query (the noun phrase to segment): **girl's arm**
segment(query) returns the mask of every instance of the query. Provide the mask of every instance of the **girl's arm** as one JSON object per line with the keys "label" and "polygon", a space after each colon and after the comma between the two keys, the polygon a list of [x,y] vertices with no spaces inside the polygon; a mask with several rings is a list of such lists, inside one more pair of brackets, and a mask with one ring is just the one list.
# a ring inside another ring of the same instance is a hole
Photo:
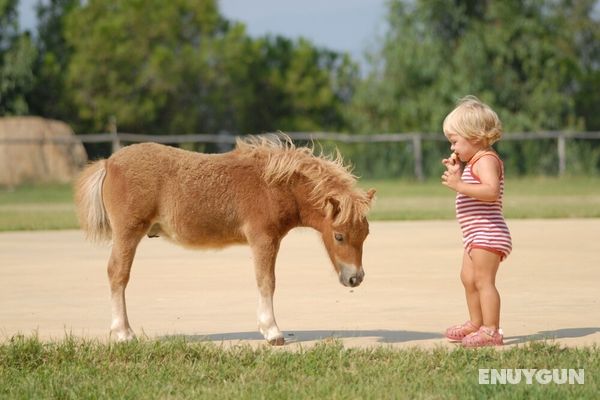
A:
{"label": "girl's arm", "polygon": [[500,195],[500,176],[501,170],[499,162],[496,157],[485,156],[476,162],[473,172],[479,177],[481,183],[477,184],[471,184],[463,182],[459,174],[445,172],[444,177],[443,184],[458,192],[482,201],[491,202],[496,201]]}

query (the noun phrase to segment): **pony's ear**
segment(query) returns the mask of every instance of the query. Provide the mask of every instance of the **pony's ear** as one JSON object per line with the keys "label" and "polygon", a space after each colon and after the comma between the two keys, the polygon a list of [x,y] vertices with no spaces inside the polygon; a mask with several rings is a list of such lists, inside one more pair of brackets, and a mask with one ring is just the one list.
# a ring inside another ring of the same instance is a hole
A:
{"label": "pony's ear", "polygon": [[336,199],[330,196],[327,200],[329,206],[327,212],[328,216],[332,219],[334,219],[338,215],[341,210],[340,206],[340,202]]}
{"label": "pony's ear", "polygon": [[372,201],[375,195],[376,191],[376,189],[372,188],[367,191],[367,196],[369,199],[369,201]]}

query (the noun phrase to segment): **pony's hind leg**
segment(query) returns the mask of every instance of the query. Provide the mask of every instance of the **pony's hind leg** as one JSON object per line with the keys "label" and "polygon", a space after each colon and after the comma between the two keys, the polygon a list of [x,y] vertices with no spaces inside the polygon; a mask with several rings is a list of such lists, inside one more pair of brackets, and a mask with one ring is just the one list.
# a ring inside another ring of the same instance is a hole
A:
{"label": "pony's hind leg", "polygon": [[273,296],[275,288],[275,262],[280,242],[271,240],[265,240],[252,243],[250,243],[253,253],[256,278],[259,292],[259,297],[257,314],[258,320],[258,326],[260,331],[269,344],[278,346],[283,345],[285,341],[282,333],[278,327],[275,319],[273,307]]}
{"label": "pony's hind leg", "polygon": [[125,295],[125,291],[130,275],[130,271],[137,247],[146,230],[138,229],[125,232],[113,232],[113,246],[108,265],[108,275],[110,287],[112,319],[111,326],[111,337],[119,341],[126,341],[134,338],[135,335],[129,324],[126,307]]}

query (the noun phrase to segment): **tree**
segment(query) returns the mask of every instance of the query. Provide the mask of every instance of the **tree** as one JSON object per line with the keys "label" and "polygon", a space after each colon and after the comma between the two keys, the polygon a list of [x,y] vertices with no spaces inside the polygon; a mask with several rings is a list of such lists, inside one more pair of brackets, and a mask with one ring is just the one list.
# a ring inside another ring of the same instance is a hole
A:
{"label": "tree", "polygon": [[[594,1],[581,2],[537,0],[518,0],[473,2],[456,0],[453,8],[439,0],[424,0],[413,2],[394,0],[389,3],[388,29],[378,56],[382,61],[360,87],[352,107],[353,125],[361,131],[417,131],[439,132],[444,115],[450,110],[456,100],[466,94],[475,94],[493,105],[498,111],[508,130],[524,131],[550,129],[585,128],[590,115],[577,114],[576,99],[584,92],[593,95],[581,86],[581,82],[598,74],[598,50],[588,62],[583,55],[587,46],[598,47],[597,40],[583,44],[582,38],[593,39],[598,36],[598,23],[593,17]],[[595,75],[583,71],[595,68]]]}
{"label": "tree", "polygon": [[19,33],[16,5],[17,7],[18,0],[0,0],[0,115],[20,115],[28,113],[29,109],[25,96],[34,83],[33,65],[36,55],[36,50],[28,33]]}
{"label": "tree", "polygon": [[600,114],[598,110],[600,106],[600,4],[595,0],[581,0],[579,1],[564,1],[568,4],[563,10],[566,21],[566,32],[569,36],[568,42],[575,43],[576,56],[579,61],[578,66],[577,83],[574,91],[576,114],[582,118],[586,129],[590,131],[600,131]]}
{"label": "tree", "polygon": [[230,40],[230,35],[239,35],[239,30],[230,30],[227,22],[220,17],[215,0],[194,1],[190,0],[159,1],[123,0],[112,1],[92,0],[68,16],[65,33],[68,44],[74,49],[67,73],[67,83],[79,111],[79,117],[90,122],[93,129],[102,130],[111,116],[116,116],[120,127],[125,130],[154,133],[170,131],[182,131],[196,127],[205,129],[213,125],[207,100],[212,91],[211,87],[221,83],[209,68],[218,61],[217,42]]}
{"label": "tree", "polygon": [[249,107],[245,125],[249,127],[251,132],[255,133],[278,130],[287,131],[341,130],[345,128],[343,114],[343,107],[348,104],[354,91],[354,86],[358,72],[356,64],[351,61],[348,55],[314,47],[309,41],[302,39],[295,41],[279,36],[273,37],[268,36],[255,40],[254,53],[249,63],[250,91],[256,94]]}
{"label": "tree", "polygon": [[72,124],[77,122],[73,117],[75,110],[70,94],[66,87],[66,71],[70,61],[72,50],[65,40],[64,33],[65,21],[69,13],[80,5],[80,0],[50,0],[49,3],[38,3],[37,9],[38,23],[37,47],[38,55],[34,67],[34,73],[36,77],[35,86],[27,98],[32,113],[41,116],[63,120],[70,120]]}
{"label": "tree", "polygon": [[[440,132],[443,119],[458,99],[467,94],[475,94],[498,111],[506,132],[574,129],[579,130],[597,127],[600,122],[596,111],[600,105],[600,56],[598,15],[593,13],[598,7],[598,1],[542,0],[522,0],[490,1],[455,0],[451,8],[446,1],[436,0],[405,1],[393,0],[389,2],[388,29],[378,52],[372,55],[373,70],[360,85],[347,115],[353,129],[364,133],[387,132]],[[502,149],[512,156],[506,161],[509,167],[521,173],[532,172],[532,161],[546,165],[545,172],[555,164],[552,153],[530,143],[501,143]],[[427,167],[431,173],[437,173],[439,155],[448,149],[430,144],[425,150],[430,155]]]}
{"label": "tree", "polygon": [[91,130],[103,130],[111,117],[116,116],[121,130],[155,133],[213,132],[252,133],[280,130],[344,129],[342,106],[350,101],[358,69],[347,55],[317,48],[305,39],[295,41],[281,37],[248,38],[242,24],[231,24],[221,17],[214,0],[143,3],[135,0],[121,0],[114,2],[96,0],[80,5],[80,0],[53,0],[48,4],[39,6],[39,57],[36,67],[37,85],[29,100],[36,112],[42,115],[65,119]]}
{"label": "tree", "polygon": [[242,24],[228,22],[220,14],[215,0],[176,0],[168,2],[157,0],[91,0],[68,14],[65,27],[65,37],[71,53],[67,70],[66,85],[78,110],[78,116],[94,130],[103,130],[110,116],[116,116],[120,131],[155,133],[228,132],[238,134],[280,130],[339,129],[343,128],[342,105],[348,102],[352,91],[356,67],[346,55],[316,48],[306,40],[293,41],[279,37],[249,38]]}

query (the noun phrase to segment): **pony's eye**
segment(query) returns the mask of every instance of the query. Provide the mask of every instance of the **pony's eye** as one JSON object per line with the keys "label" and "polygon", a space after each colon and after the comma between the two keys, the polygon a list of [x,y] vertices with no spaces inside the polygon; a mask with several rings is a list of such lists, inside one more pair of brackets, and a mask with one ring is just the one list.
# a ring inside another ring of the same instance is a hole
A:
{"label": "pony's eye", "polygon": [[336,241],[341,242],[343,241],[343,235],[339,233],[335,233],[335,235],[334,236]]}

